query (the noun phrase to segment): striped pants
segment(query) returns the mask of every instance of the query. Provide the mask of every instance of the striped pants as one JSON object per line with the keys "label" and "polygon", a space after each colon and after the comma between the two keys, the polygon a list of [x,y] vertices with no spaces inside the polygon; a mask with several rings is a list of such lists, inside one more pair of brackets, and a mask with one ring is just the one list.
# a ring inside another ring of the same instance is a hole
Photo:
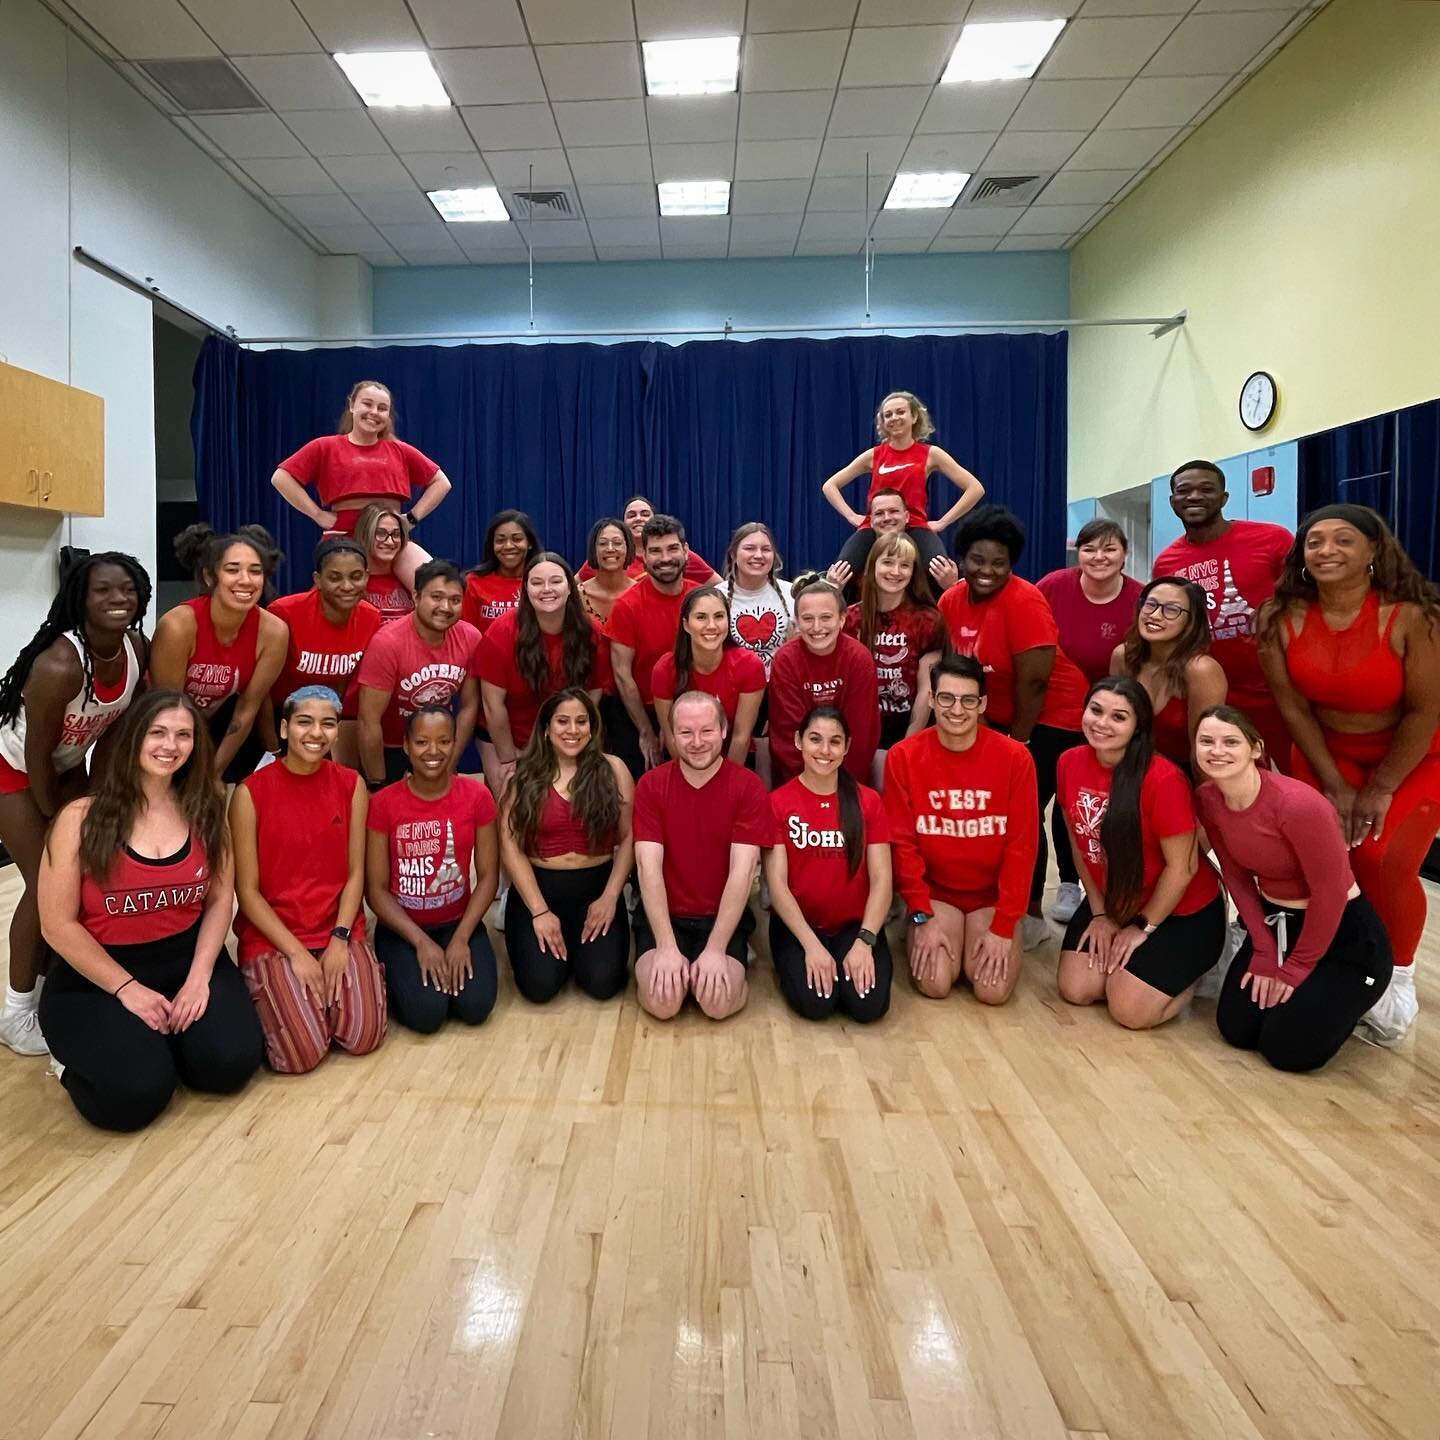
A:
{"label": "striped pants", "polygon": [[246,960],[241,969],[264,1034],[267,1064],[277,1073],[294,1074],[310,1072],[326,1057],[332,1042],[353,1055],[366,1054],[378,1048],[385,1036],[387,1021],[385,981],[373,950],[367,940],[357,937],[350,940],[348,964],[342,976],[340,997],[333,1005],[323,1005],[310,994],[295,975],[286,957],[278,951],[268,951]]}

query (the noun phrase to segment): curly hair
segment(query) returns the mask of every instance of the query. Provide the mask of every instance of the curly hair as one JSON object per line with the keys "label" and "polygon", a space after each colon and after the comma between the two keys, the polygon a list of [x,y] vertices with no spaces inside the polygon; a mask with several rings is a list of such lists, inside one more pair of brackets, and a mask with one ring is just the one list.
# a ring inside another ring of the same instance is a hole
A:
{"label": "curly hair", "polygon": [[1158,669],[1172,695],[1184,698],[1188,692],[1186,673],[1189,662],[1197,656],[1208,653],[1211,641],[1205,592],[1196,582],[1176,576],[1159,576],[1146,583],[1137,599],[1135,616],[1123,640],[1124,674],[1138,679],[1141,670],[1151,659],[1151,646],[1141,630],[1141,608],[1153,591],[1162,586],[1171,586],[1184,592],[1189,611],[1186,625],[1176,640],[1174,650]]}
{"label": "curly hair", "polygon": [[241,545],[252,549],[260,560],[263,573],[262,606],[268,605],[276,596],[274,574],[285,557],[269,531],[259,524],[244,524],[231,533],[219,534],[209,524],[198,522],[185,527],[173,540],[173,551],[180,564],[192,574],[203,593],[212,594],[216,588],[218,567],[231,547]]}
{"label": "curly hair", "polygon": [[533,694],[538,697],[548,692],[554,683],[539,621],[528,592],[528,576],[540,563],[549,562],[560,567],[565,577],[568,593],[562,617],[562,667],[565,686],[584,689],[589,679],[595,661],[597,648],[594,627],[585,609],[573,571],[564,557],[553,551],[538,551],[527,561],[516,611],[516,669]]}
{"label": "curly hair", "polygon": [[963,562],[964,556],[974,544],[984,541],[993,541],[1003,546],[1008,552],[1012,566],[1018,562],[1024,550],[1026,538],[1024,529],[1017,517],[1006,508],[997,504],[984,504],[975,508],[961,521],[954,536],[953,551],[955,558]]}
{"label": "curly hair", "polygon": [[875,414],[875,431],[877,438],[883,440],[886,434],[882,419],[884,407],[889,400],[898,398],[906,401],[913,417],[912,438],[919,441],[926,440],[935,433],[936,428],[929,411],[922,401],[910,391],[890,391],[884,396]]}

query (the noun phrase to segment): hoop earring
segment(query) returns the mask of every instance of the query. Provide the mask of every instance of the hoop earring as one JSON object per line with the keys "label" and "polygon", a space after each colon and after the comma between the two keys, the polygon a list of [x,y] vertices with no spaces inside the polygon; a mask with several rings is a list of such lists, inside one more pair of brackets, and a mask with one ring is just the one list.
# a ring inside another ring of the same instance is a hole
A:
{"label": "hoop earring", "polygon": [[1304,581],[1308,583],[1313,583],[1312,578],[1307,568],[1302,566],[1301,572],[1301,576]]}
{"label": "hoop earring", "polygon": [[1375,572],[1375,568],[1373,562],[1368,565],[1368,572],[1369,576],[1373,578]]}

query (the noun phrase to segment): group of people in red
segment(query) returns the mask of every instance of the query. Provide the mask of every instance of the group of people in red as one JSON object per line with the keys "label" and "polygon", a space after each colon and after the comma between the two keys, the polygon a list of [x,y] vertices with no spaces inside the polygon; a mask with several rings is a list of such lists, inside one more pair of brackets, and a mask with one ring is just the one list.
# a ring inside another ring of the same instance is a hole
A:
{"label": "group of people in red", "polygon": [[[594,526],[578,573],[516,509],[495,515],[473,570],[428,556],[411,535],[451,487],[438,465],[396,437],[390,391],[366,380],[349,395],[339,433],[309,442],[275,470],[274,487],[322,529],[309,590],[276,598],[274,542],[257,526],[224,537],[195,526],[176,541],[202,592],[163,615],[146,640],[150,579],[131,556],[93,554],[65,573],[48,618],[0,683],[0,835],[25,883],[12,923],[0,1040],[21,1054],[46,1054],[79,1112],[107,1129],[139,1129],[162,1111],[178,1083],[215,1093],[238,1089],[263,1062],[282,1074],[313,1070],[334,1045],[360,1055],[382,1043],[389,1018],[417,1031],[484,1022],[497,1000],[497,960],[485,923],[495,898],[517,990],[539,1004],[570,982],[600,1000],[624,990],[633,960],[640,1005],[662,1020],[693,1000],[716,1020],[746,1004],[757,867],[778,987],[798,1015],[874,1022],[887,1012],[895,966],[886,927],[904,926],[904,960],[916,990],[938,1000],[962,985],[987,1005],[1010,998],[1027,951],[1051,935],[1041,905],[1052,843],[1058,871],[1059,995],[1137,1030],[1164,1024],[1213,983],[1221,1035],[1288,1071],[1319,1068],[1354,1031],[1385,1045],[1403,1038],[1417,1011],[1412,969],[1426,913],[1419,869],[1440,822],[1440,598],[1373,510],[1336,504],[1306,515],[1298,531],[1227,517],[1223,472],[1191,461],[1171,477],[1171,505],[1185,529],[1144,585],[1126,575],[1127,536],[1116,522],[1094,519],[1076,536],[1076,564],[1031,584],[1014,573],[1026,535],[938,445],[926,407],[906,391],[883,398],[876,444],[826,481],[823,491],[857,531],[830,569],[785,581],[772,531],[757,520],[736,529],[718,572],[689,548],[682,523],[638,496]],[[960,494],[940,520],[927,520],[929,477],[939,472]],[[850,508],[843,487],[869,474],[864,511]]]}

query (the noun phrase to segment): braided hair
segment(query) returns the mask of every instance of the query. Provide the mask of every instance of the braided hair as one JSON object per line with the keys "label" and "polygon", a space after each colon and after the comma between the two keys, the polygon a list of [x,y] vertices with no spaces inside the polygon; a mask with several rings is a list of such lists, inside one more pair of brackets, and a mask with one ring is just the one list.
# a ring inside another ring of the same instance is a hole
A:
{"label": "braided hair", "polygon": [[93,659],[85,635],[86,605],[90,575],[98,565],[113,565],[125,570],[136,589],[136,617],[129,628],[139,634],[151,600],[152,586],[148,573],[135,557],[121,552],[101,552],[86,557],[64,572],[45,620],[0,682],[0,724],[13,724],[18,718],[23,702],[23,692],[37,658],[63,634],[70,633],[78,639],[84,678],[83,698],[86,704],[95,702]]}

